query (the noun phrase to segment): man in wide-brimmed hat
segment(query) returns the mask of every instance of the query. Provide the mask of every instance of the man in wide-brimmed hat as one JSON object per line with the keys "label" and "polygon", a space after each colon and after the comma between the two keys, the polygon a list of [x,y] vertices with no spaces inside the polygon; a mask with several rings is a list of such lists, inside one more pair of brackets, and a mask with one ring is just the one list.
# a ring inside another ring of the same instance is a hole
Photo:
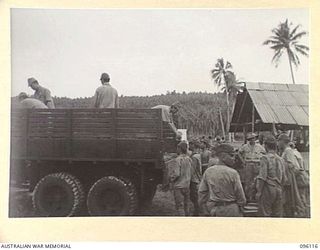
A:
{"label": "man in wide-brimmed hat", "polygon": [[49,89],[42,87],[39,83],[35,78],[32,77],[28,79],[28,86],[32,88],[35,91],[33,96],[32,97],[39,100],[44,103],[47,107],[52,109],[55,108],[55,107],[51,93]]}
{"label": "man in wide-brimmed hat", "polygon": [[237,171],[233,169],[235,162],[235,152],[233,146],[224,142],[215,148],[218,159],[217,164],[208,168],[203,175],[203,177],[199,187],[199,203],[202,212],[206,215],[221,217],[237,217],[242,216],[242,209],[246,202],[246,198],[240,181],[240,177]]}
{"label": "man in wide-brimmed hat", "polygon": [[256,144],[257,135],[254,133],[249,133],[246,138],[248,142],[242,146],[239,150],[239,156],[242,162],[244,167],[240,172],[241,179],[244,184],[244,188],[247,199],[251,201],[255,200],[254,189],[255,191],[254,183],[255,177],[259,174],[260,159],[263,154],[265,154],[265,150],[263,146],[257,143]]}

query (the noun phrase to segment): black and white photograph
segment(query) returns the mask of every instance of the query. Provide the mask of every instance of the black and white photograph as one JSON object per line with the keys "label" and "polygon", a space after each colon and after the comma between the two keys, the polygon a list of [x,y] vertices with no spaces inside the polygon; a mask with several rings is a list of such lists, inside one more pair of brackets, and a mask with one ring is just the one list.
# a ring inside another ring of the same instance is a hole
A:
{"label": "black and white photograph", "polygon": [[253,217],[302,218],[311,219],[312,204],[310,198],[309,170],[314,167],[309,164],[309,35],[309,10],[304,8],[234,9],[178,9],[70,9],[10,8],[11,56],[11,100],[9,218],[42,217],[136,216],[163,217],[241,217],[249,220]]}

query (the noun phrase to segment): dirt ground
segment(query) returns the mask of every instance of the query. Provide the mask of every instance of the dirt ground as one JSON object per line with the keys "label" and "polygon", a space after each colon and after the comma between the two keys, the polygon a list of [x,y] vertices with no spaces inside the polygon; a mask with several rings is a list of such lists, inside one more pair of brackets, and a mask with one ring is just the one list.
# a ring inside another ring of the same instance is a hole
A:
{"label": "dirt ground", "polygon": [[[148,204],[139,209],[136,216],[175,216],[175,206],[172,191],[163,192],[159,186],[156,193],[154,198],[151,204]],[[11,188],[10,200],[9,209],[9,217],[37,217],[33,209],[32,204],[32,194],[27,189]],[[257,204],[253,203],[249,203],[245,208],[245,217],[256,217],[257,208]],[[190,211],[193,212],[193,206],[190,201]],[[78,216],[87,216],[89,215],[85,212]],[[310,217],[310,209],[308,215],[307,217]]]}

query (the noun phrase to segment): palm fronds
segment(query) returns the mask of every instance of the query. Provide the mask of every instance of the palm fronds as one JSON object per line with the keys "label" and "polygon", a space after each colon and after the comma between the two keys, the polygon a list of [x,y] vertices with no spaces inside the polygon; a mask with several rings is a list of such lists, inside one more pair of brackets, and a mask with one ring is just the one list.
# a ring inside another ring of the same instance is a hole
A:
{"label": "palm fronds", "polygon": [[268,45],[274,51],[274,55],[272,58],[272,64],[273,62],[277,68],[280,59],[285,51],[288,56],[293,82],[294,82],[293,72],[292,69],[291,64],[294,64],[297,68],[300,63],[300,59],[298,55],[300,54],[304,56],[308,56],[309,47],[305,45],[299,44],[299,40],[303,37],[307,35],[307,31],[299,31],[302,25],[297,25],[292,29],[292,23],[289,23],[287,18],[285,21],[279,24],[277,28],[272,29],[272,34],[268,39],[263,42],[263,45]]}

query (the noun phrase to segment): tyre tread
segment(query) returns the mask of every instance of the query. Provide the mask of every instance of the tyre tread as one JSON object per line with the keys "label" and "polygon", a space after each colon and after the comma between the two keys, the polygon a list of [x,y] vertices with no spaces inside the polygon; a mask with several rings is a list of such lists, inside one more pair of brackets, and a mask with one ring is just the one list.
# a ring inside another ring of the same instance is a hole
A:
{"label": "tyre tread", "polygon": [[59,179],[65,181],[69,186],[70,184],[74,197],[74,202],[71,211],[65,216],[68,217],[73,216],[78,214],[82,208],[83,204],[84,204],[85,196],[84,190],[82,185],[78,178],[68,173],[64,172],[58,172],[60,173],[55,173],[49,174],[43,177],[37,184],[34,189],[33,195],[32,198],[32,204],[36,212],[37,211],[39,210],[37,206],[37,197],[36,195],[38,191],[46,181],[50,178],[54,178]]}

